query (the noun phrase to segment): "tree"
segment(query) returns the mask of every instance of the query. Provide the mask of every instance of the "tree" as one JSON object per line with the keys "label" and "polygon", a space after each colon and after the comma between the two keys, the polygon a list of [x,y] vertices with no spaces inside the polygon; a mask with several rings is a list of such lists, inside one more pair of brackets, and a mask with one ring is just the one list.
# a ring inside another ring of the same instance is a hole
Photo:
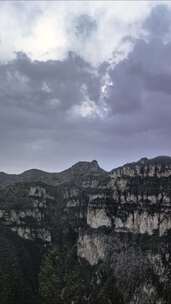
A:
{"label": "tree", "polygon": [[116,286],[114,277],[108,264],[100,263],[96,266],[92,267],[89,263],[82,259],[78,259],[75,246],[68,253],[54,249],[47,255],[43,261],[39,278],[40,280],[40,286],[41,304],[107,304],[105,303],[114,304],[123,304],[122,298]]}
{"label": "tree", "polygon": [[63,302],[61,296],[61,292],[64,285],[64,258],[62,252],[59,251],[55,249],[51,250],[44,259],[41,268],[39,278],[39,283],[41,302],[43,304],[62,304]]}

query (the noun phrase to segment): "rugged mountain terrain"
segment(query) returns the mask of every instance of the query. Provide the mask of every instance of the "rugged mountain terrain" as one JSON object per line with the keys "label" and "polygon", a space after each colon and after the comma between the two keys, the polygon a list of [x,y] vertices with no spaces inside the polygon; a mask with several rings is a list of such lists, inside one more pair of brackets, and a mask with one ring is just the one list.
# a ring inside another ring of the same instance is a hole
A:
{"label": "rugged mountain terrain", "polygon": [[[81,291],[79,300],[72,300],[72,297],[62,302],[62,295],[60,299],[61,303],[108,303],[143,304],[154,303],[167,304],[171,303],[171,294],[170,290],[171,284],[171,157],[162,156],[152,159],[144,158],[135,163],[131,163],[107,172],[100,168],[97,161],[87,162],[80,162],[60,173],[49,173],[34,169],[30,170],[18,175],[0,173],[0,219],[1,231],[0,236],[1,240],[0,259],[0,281],[10,286],[2,288],[2,296],[13,297],[9,302],[4,300],[4,304],[9,303],[38,303],[39,298],[38,287],[38,275],[42,257],[46,256],[54,248],[62,249],[66,258],[74,249],[75,259],[79,264],[86,263],[86,269],[90,269],[91,289],[99,290],[99,294],[105,288],[108,299],[97,296],[104,301],[99,302],[94,294],[91,299]],[[14,273],[18,285],[14,286],[11,277],[5,282],[3,278],[4,273]],[[89,291],[89,283],[84,283]],[[15,266],[12,272],[10,264]],[[64,294],[63,286],[60,295]],[[114,293],[109,296],[113,287]],[[105,276],[105,284],[101,285]],[[78,289],[82,290],[79,284]],[[113,278],[112,282],[108,279]],[[28,292],[31,296],[27,297]]]}

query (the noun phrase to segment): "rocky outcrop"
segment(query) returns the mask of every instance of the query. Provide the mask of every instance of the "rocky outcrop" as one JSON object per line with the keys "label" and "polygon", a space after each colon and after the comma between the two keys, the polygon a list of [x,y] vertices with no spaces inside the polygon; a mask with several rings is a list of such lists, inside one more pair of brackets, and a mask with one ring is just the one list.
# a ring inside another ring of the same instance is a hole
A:
{"label": "rocky outcrop", "polygon": [[102,226],[109,227],[112,225],[110,217],[107,216],[105,209],[92,208],[88,208],[87,215],[87,224],[92,228],[98,228]]}
{"label": "rocky outcrop", "polygon": [[8,208],[0,209],[0,223],[8,227],[13,231],[17,233],[21,238],[32,240],[40,240],[44,242],[44,244],[51,243],[51,234],[45,218],[46,216],[47,203],[47,199],[54,200],[51,196],[46,193],[46,189],[42,187],[38,186],[32,186],[28,189],[27,193],[29,201],[29,205],[25,206],[21,206],[20,208],[15,208],[15,206],[11,206]]}
{"label": "rocky outcrop", "polygon": [[146,234],[152,235],[156,233],[154,232],[158,232],[159,236],[161,236],[171,229],[171,215],[167,215],[164,213],[156,213],[152,214],[152,215],[145,211],[140,213],[136,211],[131,214],[130,213],[124,222],[121,218],[116,217],[114,220],[115,227],[115,231],[122,232],[127,232],[143,234],[148,233]]}
{"label": "rocky outcrop", "polygon": [[105,260],[105,259],[107,255],[107,249],[109,240],[108,240],[106,235],[103,232],[97,233],[97,231],[89,230],[86,232],[81,231],[79,235],[78,244],[78,255],[81,257],[86,259],[90,264],[91,265],[95,265],[101,260]]}
{"label": "rocky outcrop", "polygon": [[115,169],[111,171],[111,176],[114,178],[126,176],[131,176],[129,177],[137,176],[148,177],[146,176],[153,177],[167,177],[171,175],[171,158],[166,156],[162,156],[164,157],[157,157],[153,159],[141,158],[138,162],[134,163],[130,163],[123,166]]}

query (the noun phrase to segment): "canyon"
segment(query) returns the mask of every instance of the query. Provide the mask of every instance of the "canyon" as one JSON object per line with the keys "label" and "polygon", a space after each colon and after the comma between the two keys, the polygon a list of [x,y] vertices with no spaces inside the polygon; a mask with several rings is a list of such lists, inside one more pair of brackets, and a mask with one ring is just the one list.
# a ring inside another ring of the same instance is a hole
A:
{"label": "canyon", "polygon": [[[95,267],[101,263],[109,263],[115,278],[124,303],[129,304],[145,304],[150,303],[169,304],[171,299],[169,290],[171,286],[171,157],[160,156],[152,159],[143,158],[136,162],[127,164],[107,172],[101,168],[95,160],[91,162],[79,162],[61,173],[48,173],[40,170],[32,169],[17,175],[0,172],[0,223],[3,239],[15,239],[20,243],[24,242],[22,246],[29,247],[27,255],[29,255],[32,264],[32,255],[35,251],[39,261],[51,248],[61,243],[69,249],[76,245],[77,259],[85,260],[91,267]],[[36,270],[33,266],[35,279],[34,287],[36,291]],[[138,285],[135,284],[136,275],[141,278]],[[129,285],[134,287],[132,292]]]}

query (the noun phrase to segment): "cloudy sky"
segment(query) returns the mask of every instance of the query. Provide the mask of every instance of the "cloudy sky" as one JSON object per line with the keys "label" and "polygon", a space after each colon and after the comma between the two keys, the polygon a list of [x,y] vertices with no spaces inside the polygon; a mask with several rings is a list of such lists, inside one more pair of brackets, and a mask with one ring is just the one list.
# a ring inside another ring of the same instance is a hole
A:
{"label": "cloudy sky", "polygon": [[0,140],[1,144],[0,163],[0,171],[13,172],[19,172],[31,168],[38,168],[50,171],[60,171],[81,160],[90,160],[97,159],[102,167],[108,170],[126,162],[133,161],[145,156],[150,157],[158,155],[170,155],[171,147],[170,133],[171,129],[171,2],[164,1],[0,1]]}

